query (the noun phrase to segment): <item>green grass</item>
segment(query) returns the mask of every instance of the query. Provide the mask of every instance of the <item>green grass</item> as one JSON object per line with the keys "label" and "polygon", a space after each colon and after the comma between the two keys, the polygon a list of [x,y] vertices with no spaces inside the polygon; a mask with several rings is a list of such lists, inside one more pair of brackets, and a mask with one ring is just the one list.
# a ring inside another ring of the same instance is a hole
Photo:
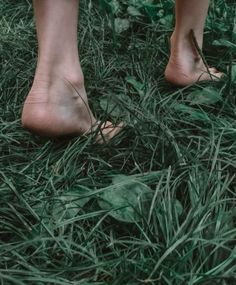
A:
{"label": "green grass", "polygon": [[[68,141],[49,141],[33,135],[22,129],[19,119],[23,102],[32,82],[36,59],[37,48],[31,1],[0,0],[0,151],[0,285],[91,284],[97,285],[178,284],[196,285],[201,284],[236,284],[236,231],[235,226],[236,209],[236,110],[235,106],[236,82],[236,51],[235,6],[232,1],[216,0],[212,2],[205,33],[205,52],[207,61],[225,72],[228,77],[219,83],[197,84],[191,87],[181,88],[172,87],[163,79],[163,71],[168,59],[168,40],[173,28],[171,14],[174,1],[152,1],[156,6],[145,6],[148,1],[124,1],[107,3],[101,1],[102,10],[91,1],[81,1],[79,48],[91,107],[99,119],[125,120],[126,129],[110,143],[104,146],[94,145],[92,139],[78,138]],[[122,32],[117,28],[121,22]]]}

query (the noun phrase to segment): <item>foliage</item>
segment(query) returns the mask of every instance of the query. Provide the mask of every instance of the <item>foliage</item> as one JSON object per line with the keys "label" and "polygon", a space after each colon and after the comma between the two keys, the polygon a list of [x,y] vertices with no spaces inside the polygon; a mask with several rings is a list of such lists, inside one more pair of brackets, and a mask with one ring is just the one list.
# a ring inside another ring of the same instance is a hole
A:
{"label": "foliage", "polygon": [[236,80],[235,50],[236,38],[234,1],[212,0],[205,35],[205,52],[207,61],[225,72],[227,76],[224,80],[215,83],[209,82],[183,88],[172,87],[163,79],[163,72],[168,59],[168,41],[173,28],[173,1],[123,0],[80,1],[82,6],[80,18],[79,45],[91,105],[97,118],[125,121],[127,128],[109,144],[102,146],[96,145],[82,137],[60,142],[49,141],[30,134],[21,127],[19,120],[22,104],[31,84],[36,62],[36,40],[31,1],[0,0],[0,100],[0,261],[0,283],[6,285],[45,284],[82,285],[161,284],[165,285],[236,284],[235,222],[236,186],[235,168],[236,148],[235,102]]}

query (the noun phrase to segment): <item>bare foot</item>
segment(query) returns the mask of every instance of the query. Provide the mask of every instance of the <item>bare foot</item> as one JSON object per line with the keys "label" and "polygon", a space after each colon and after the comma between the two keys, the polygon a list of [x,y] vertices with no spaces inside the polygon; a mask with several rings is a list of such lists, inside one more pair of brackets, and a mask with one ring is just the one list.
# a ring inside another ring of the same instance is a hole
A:
{"label": "bare foot", "polygon": [[[74,136],[88,134],[94,131],[98,128],[99,124],[93,115],[89,107],[86,93],[83,81],[83,77],[73,78],[72,77],[62,78],[54,75],[46,76],[38,73],[35,78],[33,85],[25,101],[22,114],[22,125],[30,131],[43,136],[54,138],[68,136]],[[100,130],[97,136],[97,142],[102,143],[109,140],[119,132],[122,127],[122,124],[116,127],[109,122],[106,122],[100,126]]]}
{"label": "bare foot", "polygon": [[206,67],[197,50],[191,40],[190,36],[187,37],[180,40],[173,34],[171,38],[171,53],[169,61],[165,71],[165,76],[166,80],[175,85],[182,86],[192,85],[193,84],[200,81],[218,80],[224,75],[215,68],[208,68]]}

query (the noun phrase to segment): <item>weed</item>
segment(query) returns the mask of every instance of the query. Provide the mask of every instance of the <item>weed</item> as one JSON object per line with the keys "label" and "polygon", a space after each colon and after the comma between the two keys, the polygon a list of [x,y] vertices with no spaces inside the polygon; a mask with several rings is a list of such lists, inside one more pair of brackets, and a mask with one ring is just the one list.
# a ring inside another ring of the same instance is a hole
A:
{"label": "weed", "polygon": [[122,0],[81,1],[79,45],[90,103],[96,116],[101,119],[124,120],[128,128],[105,146],[94,145],[84,138],[76,138],[66,142],[53,142],[32,135],[22,129],[19,119],[23,102],[31,85],[36,59],[36,40],[31,1],[21,0],[17,5],[11,0],[0,1],[0,100],[0,151],[0,283],[5,285],[46,284],[116,285],[159,284],[236,284],[235,224],[236,182],[235,174],[236,162],[236,151],[235,98],[236,84],[235,49],[236,41],[234,1],[212,0],[205,33],[205,52],[207,61],[226,73],[229,77],[217,83],[198,84],[184,88],[173,88],[164,80],[163,71],[168,59],[168,40],[172,31],[174,1]]}

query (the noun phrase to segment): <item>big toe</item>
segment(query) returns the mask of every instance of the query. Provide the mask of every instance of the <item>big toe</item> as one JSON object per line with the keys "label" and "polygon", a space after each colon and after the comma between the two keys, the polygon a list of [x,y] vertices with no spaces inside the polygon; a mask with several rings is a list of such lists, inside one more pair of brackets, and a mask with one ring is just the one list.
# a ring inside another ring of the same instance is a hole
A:
{"label": "big toe", "polygon": [[117,134],[121,132],[121,131],[124,127],[124,123],[119,123],[118,125],[114,125],[114,124],[108,121],[107,121],[103,123],[99,122],[97,122],[97,124],[93,126],[91,130],[92,132],[96,132],[96,143],[101,144],[105,144],[112,140]]}
{"label": "big toe", "polygon": [[219,71],[214,67],[210,67],[207,72],[202,73],[200,77],[199,77],[197,81],[217,81],[221,79],[224,75],[225,74]]}
{"label": "big toe", "polygon": [[225,73],[221,72],[214,67],[210,67],[212,68],[209,68],[209,70],[211,74],[213,80],[216,79],[216,80],[220,79],[225,75],[223,74]]}

